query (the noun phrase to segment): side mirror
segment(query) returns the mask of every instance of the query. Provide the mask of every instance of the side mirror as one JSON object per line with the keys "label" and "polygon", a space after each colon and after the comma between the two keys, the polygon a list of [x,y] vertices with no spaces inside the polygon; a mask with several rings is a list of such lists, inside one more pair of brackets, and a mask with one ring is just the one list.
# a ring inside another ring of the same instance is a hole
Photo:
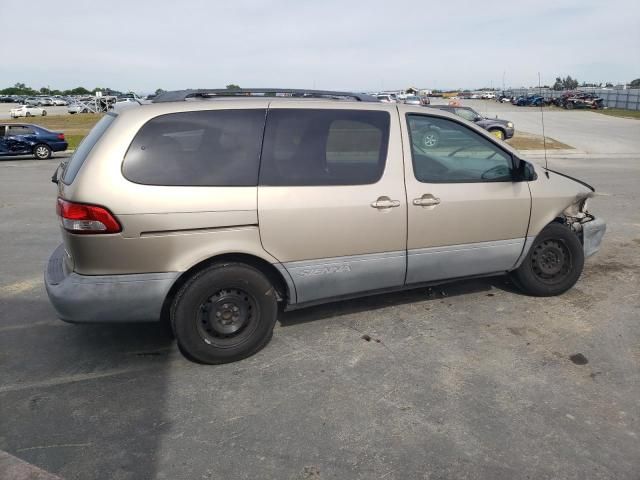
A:
{"label": "side mirror", "polygon": [[516,157],[514,157],[515,171],[515,176],[514,181],[533,181],[537,179],[537,174],[532,164],[526,161]]}

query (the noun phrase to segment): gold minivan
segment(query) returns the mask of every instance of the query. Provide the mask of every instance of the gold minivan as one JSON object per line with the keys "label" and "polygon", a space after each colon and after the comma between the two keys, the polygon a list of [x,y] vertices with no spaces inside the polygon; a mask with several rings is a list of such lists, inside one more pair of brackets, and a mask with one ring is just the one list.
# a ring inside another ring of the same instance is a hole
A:
{"label": "gold minivan", "polygon": [[587,200],[595,190],[579,180],[522,160],[511,147],[469,122],[441,110],[408,105],[382,103],[369,96],[339,92],[283,90],[224,91],[187,91],[163,93],[151,104],[104,116],[53,178],[58,184],[57,211],[64,243],[52,254],[44,276],[49,297],[60,318],[70,322],[113,322],[169,320],[181,351],[190,359],[205,363],[231,362],[256,353],[270,341],[280,304],[286,309],[472,277],[509,273],[524,292],[539,296],[559,295],[574,285],[582,272],[584,259],[598,250],[606,225],[587,211]]}

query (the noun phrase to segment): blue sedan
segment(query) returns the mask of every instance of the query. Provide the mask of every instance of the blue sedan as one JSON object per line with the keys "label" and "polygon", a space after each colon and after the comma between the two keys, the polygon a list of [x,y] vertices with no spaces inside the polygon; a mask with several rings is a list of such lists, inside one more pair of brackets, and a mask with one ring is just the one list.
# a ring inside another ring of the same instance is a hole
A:
{"label": "blue sedan", "polygon": [[58,152],[67,150],[68,144],[65,140],[64,133],[51,131],[39,126],[31,124],[15,124],[0,124],[0,156],[33,155],[37,159],[43,160],[51,157],[52,152]]}

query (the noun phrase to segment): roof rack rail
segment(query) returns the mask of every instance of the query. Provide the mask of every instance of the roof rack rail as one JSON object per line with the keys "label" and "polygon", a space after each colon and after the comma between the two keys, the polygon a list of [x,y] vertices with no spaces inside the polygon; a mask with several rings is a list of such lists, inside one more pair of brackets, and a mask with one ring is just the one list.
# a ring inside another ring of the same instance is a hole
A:
{"label": "roof rack rail", "polygon": [[240,89],[192,89],[164,92],[160,94],[153,99],[153,103],[158,103],[182,101],[189,99],[208,99],[218,97],[253,96],[270,97],[318,98],[333,99],[339,100],[350,99],[363,102],[380,102],[377,98],[371,95],[348,92],[315,90],[275,88],[244,88]]}

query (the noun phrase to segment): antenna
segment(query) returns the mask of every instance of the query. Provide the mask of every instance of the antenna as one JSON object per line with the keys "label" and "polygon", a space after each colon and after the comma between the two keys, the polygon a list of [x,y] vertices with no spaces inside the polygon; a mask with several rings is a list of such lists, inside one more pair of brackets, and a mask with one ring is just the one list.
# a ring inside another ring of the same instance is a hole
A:
{"label": "antenna", "polygon": [[540,104],[541,120],[542,125],[543,145],[544,150],[545,168],[545,174],[549,179],[548,164],[546,144],[546,139],[544,123],[544,97],[542,93],[541,81],[541,77],[540,72],[538,72],[539,88],[539,93],[543,100]]}

